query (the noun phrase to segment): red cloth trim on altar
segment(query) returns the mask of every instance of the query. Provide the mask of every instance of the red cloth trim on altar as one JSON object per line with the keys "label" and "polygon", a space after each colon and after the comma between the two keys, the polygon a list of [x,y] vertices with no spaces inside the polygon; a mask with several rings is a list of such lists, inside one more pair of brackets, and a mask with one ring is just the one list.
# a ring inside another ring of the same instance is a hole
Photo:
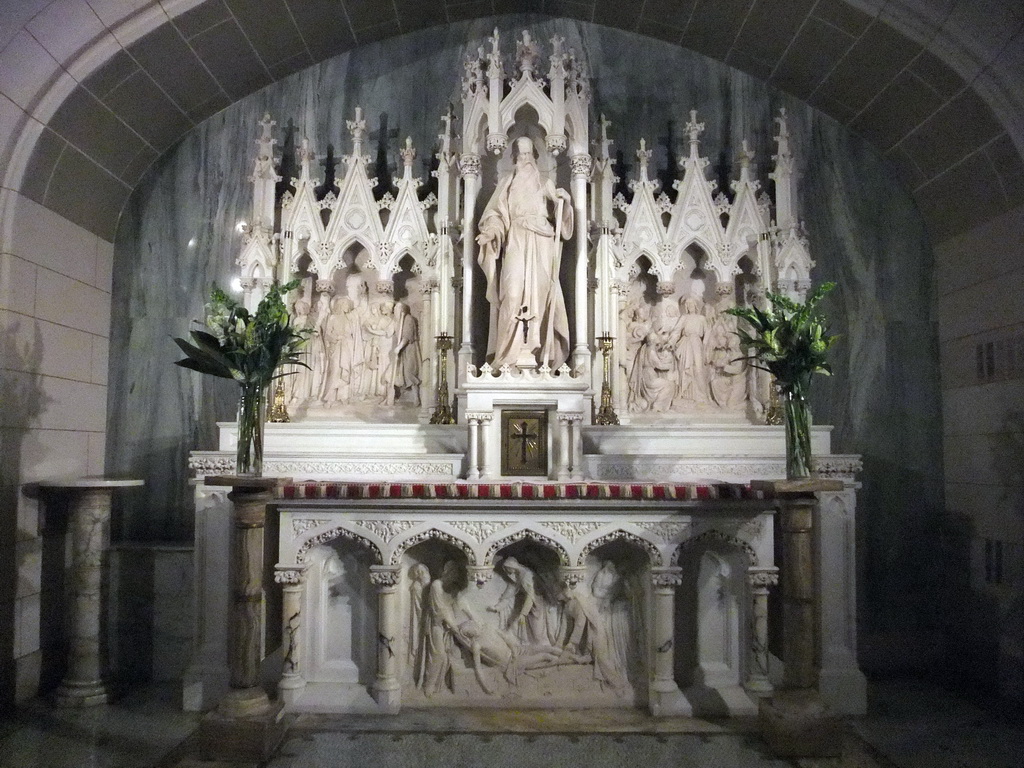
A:
{"label": "red cloth trim on altar", "polygon": [[309,481],[279,485],[276,489],[277,498],[286,500],[345,499],[502,499],[529,500],[588,499],[643,500],[668,501],[675,500],[764,499],[763,491],[753,490],[747,485],[727,483],[712,484],[614,483],[527,483],[519,482],[484,484],[458,482],[430,484],[418,483],[378,483]]}

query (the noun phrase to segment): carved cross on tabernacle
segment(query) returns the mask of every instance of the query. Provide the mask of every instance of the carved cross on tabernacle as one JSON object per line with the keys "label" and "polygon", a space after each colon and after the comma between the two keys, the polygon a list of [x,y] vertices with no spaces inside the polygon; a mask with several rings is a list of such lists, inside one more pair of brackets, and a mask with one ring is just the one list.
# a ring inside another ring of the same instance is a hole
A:
{"label": "carved cross on tabernacle", "polygon": [[545,411],[516,411],[504,410],[502,414],[501,437],[501,466],[503,475],[520,475],[543,476],[548,472],[547,419]]}

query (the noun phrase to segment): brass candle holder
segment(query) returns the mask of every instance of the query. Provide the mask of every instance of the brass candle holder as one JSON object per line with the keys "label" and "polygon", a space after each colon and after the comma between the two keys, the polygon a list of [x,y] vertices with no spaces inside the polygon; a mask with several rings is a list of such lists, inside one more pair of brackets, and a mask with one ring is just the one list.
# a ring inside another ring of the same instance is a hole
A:
{"label": "brass candle holder", "polygon": [[610,379],[610,358],[614,343],[614,337],[610,335],[603,335],[595,338],[603,354],[603,379],[601,391],[600,406],[595,416],[595,423],[602,426],[613,425],[619,425],[619,419],[614,409]]}
{"label": "brass candle holder", "polygon": [[277,383],[275,387],[271,406],[267,420],[272,423],[290,423],[290,417],[285,403],[286,395],[283,378],[278,378]]}
{"label": "brass candle holder", "polygon": [[456,423],[454,412],[450,398],[448,386],[448,370],[447,365],[448,353],[453,347],[453,337],[449,334],[443,332],[436,337],[438,376],[438,381],[436,395],[436,405],[430,419],[431,424],[451,425]]}

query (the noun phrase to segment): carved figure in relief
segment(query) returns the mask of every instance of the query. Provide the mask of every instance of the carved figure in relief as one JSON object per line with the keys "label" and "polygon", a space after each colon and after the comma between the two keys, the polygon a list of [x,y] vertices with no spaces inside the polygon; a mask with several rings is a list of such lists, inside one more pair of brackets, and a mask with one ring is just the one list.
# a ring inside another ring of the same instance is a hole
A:
{"label": "carved figure in relief", "polygon": [[393,302],[386,299],[372,305],[367,319],[363,326],[365,345],[365,355],[360,392],[364,399],[379,402],[384,401],[386,381],[385,377],[395,323],[393,315]]}
{"label": "carved figure in relief", "polygon": [[602,615],[596,599],[582,589],[565,589],[562,596],[562,619],[565,629],[565,638],[562,652],[563,658],[573,659],[575,663],[592,663],[594,668],[594,679],[616,691],[623,691],[627,685],[627,679],[623,667],[619,662],[607,617]]}
{"label": "carved figure in relief", "polygon": [[435,695],[447,681],[451,667],[452,637],[456,625],[456,599],[451,591],[458,574],[458,564],[452,560],[445,562],[440,577],[430,583],[427,592],[427,604],[424,628],[424,646],[421,683],[424,694],[428,697]]}
{"label": "carved figure in relief", "polygon": [[511,633],[471,619],[460,624],[454,634],[456,641],[470,652],[476,678],[482,689],[489,694],[495,693],[495,688],[488,683],[483,671],[484,666],[501,668],[507,682],[516,686],[520,673],[529,670],[576,662],[575,658],[568,658],[563,651],[550,644],[524,644]]}
{"label": "carved figure in relief", "polygon": [[[570,194],[541,176],[534,153],[533,143],[527,136],[516,140],[517,158],[514,172],[500,180],[479,221],[477,240],[480,247],[478,259],[486,278],[486,297],[491,307],[488,344],[488,355],[492,366],[546,364],[556,370],[567,359],[569,350],[569,326],[559,276],[562,241],[570,239],[573,231],[573,213]],[[552,224],[548,203],[554,203],[556,220]]]}
{"label": "carved figure in relief", "polygon": [[386,385],[385,404],[391,405],[406,392],[410,393],[416,405],[420,405],[420,373],[421,359],[419,345],[419,333],[417,320],[412,316],[408,305],[397,300],[394,304],[394,334],[388,361],[387,373],[385,377]]}
{"label": "carved figure in relief", "polygon": [[678,335],[677,354],[679,365],[679,381],[678,396],[680,400],[705,404],[710,399],[705,361],[705,337],[708,331],[708,323],[696,298],[685,297],[680,300],[680,316],[676,326]]}
{"label": "carved figure in relief", "polygon": [[331,313],[324,326],[324,343],[327,362],[325,368],[324,381],[319,394],[320,401],[326,404],[333,404],[347,400],[347,389],[348,383],[342,372],[345,342],[350,336],[348,326],[351,321],[349,316],[353,305],[348,297],[336,297],[331,303]]}
{"label": "carved figure in relief", "polygon": [[[288,403],[292,404],[307,400],[310,394],[312,371],[305,366],[294,366],[295,373],[285,378],[286,386],[288,390]],[[309,302],[303,299],[297,299],[293,306],[293,326],[297,331],[309,327],[311,306]],[[311,346],[315,341],[310,340],[302,352],[302,360],[311,367]]]}
{"label": "carved figure in relief", "polygon": [[427,593],[431,580],[430,571],[424,563],[417,563],[410,568],[408,572],[409,582],[409,626],[407,655],[409,668],[416,683],[422,684],[424,677],[423,663],[424,659],[424,645],[425,615],[424,608],[427,601]]}
{"label": "carved figure in relief", "polygon": [[712,377],[710,383],[711,395],[716,404],[724,408],[733,408],[742,404],[746,399],[746,367],[741,359],[742,352],[736,331],[736,318],[724,313],[724,305],[713,321],[709,335],[709,362],[712,372]]}
{"label": "carved figure in relief", "polygon": [[309,398],[319,398],[321,392],[325,382],[327,362],[327,352],[325,340],[325,327],[330,314],[330,295],[326,292],[322,292],[319,296],[313,311],[313,333],[308,343],[311,349],[311,382]]}
{"label": "carved figure in relief", "polygon": [[664,412],[670,410],[677,393],[679,382],[678,362],[676,355],[676,320],[671,302],[661,301],[653,307],[650,329],[639,346],[630,372],[628,405],[631,410]]}
{"label": "carved figure in relief", "polygon": [[535,643],[549,643],[547,607],[538,591],[534,571],[510,556],[505,558],[498,571],[509,581],[497,604],[487,609],[498,614],[499,621],[503,628],[514,632],[520,640]]}

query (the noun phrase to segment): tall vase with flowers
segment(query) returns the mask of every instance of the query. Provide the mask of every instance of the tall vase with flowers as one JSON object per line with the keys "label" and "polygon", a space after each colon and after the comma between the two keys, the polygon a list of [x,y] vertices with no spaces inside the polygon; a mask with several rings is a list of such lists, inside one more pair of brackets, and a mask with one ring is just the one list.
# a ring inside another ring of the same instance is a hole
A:
{"label": "tall vase with flowers", "polygon": [[293,372],[298,365],[305,366],[300,353],[308,337],[308,330],[294,328],[283,297],[300,285],[298,280],[271,286],[254,313],[248,310],[214,284],[206,309],[205,321],[189,332],[191,342],[178,338],[173,339],[186,357],[175,364],[190,370],[235,381],[240,387],[236,465],[236,474],[257,477],[262,476],[264,424],[268,384],[276,379]]}
{"label": "tall vase with flowers", "polygon": [[813,311],[821,298],[835,287],[835,282],[825,282],[802,304],[780,294],[767,292],[769,307],[764,310],[755,306],[731,308],[725,311],[747,322],[751,331],[741,328],[736,331],[749,355],[743,358],[755,367],[769,372],[783,400],[786,446],[787,479],[803,479],[811,476],[810,424],[811,418],[808,395],[812,377],[815,373],[831,376],[831,369],[826,360],[828,351],[839,337],[828,333],[825,319]]}

